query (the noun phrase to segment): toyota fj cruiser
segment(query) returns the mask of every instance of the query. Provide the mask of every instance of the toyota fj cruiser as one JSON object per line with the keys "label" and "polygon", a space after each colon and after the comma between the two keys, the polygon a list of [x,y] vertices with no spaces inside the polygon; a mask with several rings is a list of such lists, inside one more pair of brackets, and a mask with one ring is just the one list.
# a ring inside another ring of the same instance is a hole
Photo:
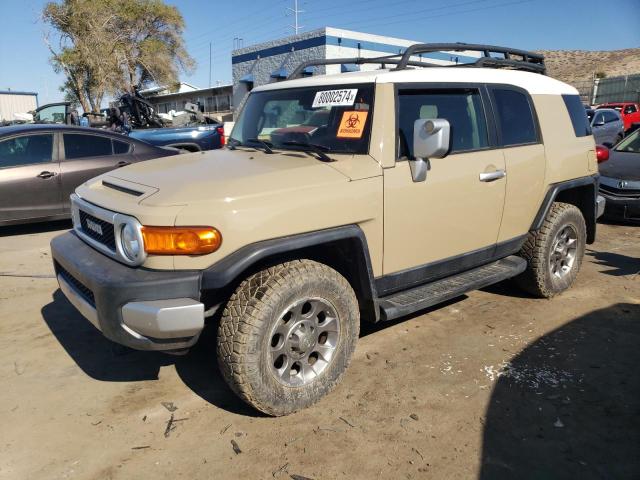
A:
{"label": "toyota fj cruiser", "polygon": [[[543,57],[526,51],[480,45],[454,44],[419,44],[408,48],[403,55],[366,59],[323,60],[301,64],[288,81],[255,88],[249,95],[225,149],[139,163],[102,175],[80,186],[72,197],[74,229],[52,240],[53,259],[60,288],[72,304],[109,339],[137,349],[183,352],[196,342],[208,317],[218,323],[217,349],[220,369],[232,389],[245,401],[268,415],[285,415],[315,403],[335,386],[350,362],[358,337],[360,319],[375,322],[394,319],[511,277],[530,293],[549,298],[571,287],[579,271],[586,243],[593,243],[604,200],[599,196],[595,144],[576,89],[546,76]],[[383,64],[379,70],[297,78],[310,65],[337,63]],[[470,51],[478,59],[466,66],[429,66],[420,54],[437,51]]]}

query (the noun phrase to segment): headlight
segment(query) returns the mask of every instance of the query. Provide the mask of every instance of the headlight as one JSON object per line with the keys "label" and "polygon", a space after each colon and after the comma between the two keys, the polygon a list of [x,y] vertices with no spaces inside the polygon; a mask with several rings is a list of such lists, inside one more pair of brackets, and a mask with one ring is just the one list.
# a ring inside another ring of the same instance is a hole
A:
{"label": "headlight", "polygon": [[127,223],[122,226],[120,238],[121,240],[122,249],[127,258],[131,261],[137,260],[141,252],[142,248],[140,243],[139,238],[135,229],[131,224]]}

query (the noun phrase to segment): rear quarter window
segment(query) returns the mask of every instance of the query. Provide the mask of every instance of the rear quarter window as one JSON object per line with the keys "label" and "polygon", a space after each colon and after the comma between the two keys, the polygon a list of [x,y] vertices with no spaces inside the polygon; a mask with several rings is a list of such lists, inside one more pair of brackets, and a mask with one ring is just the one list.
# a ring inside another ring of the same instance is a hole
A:
{"label": "rear quarter window", "polygon": [[496,109],[498,124],[499,138],[501,146],[511,146],[533,144],[539,142],[536,123],[533,112],[533,108],[527,95],[517,90],[501,88],[493,88],[492,93],[494,104]]}
{"label": "rear quarter window", "polygon": [[578,95],[562,95],[562,97],[570,117],[574,131],[576,137],[581,137],[588,136],[592,134],[590,123],[587,113]]}

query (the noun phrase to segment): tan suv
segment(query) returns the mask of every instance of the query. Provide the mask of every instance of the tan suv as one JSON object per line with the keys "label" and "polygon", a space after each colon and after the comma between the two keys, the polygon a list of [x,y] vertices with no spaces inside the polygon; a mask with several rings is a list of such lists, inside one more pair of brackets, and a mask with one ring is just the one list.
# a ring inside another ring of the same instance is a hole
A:
{"label": "tan suv", "polygon": [[[218,325],[218,363],[229,385],[245,401],[270,415],[284,415],[315,403],[338,383],[355,349],[361,320],[375,322],[397,318],[510,277],[534,295],[548,298],[570,287],[578,274],[586,244],[595,240],[596,220],[604,205],[597,195],[598,176],[594,141],[576,89],[544,75],[543,58],[533,53],[485,45],[429,44],[412,46],[402,55],[373,59],[345,59],[315,63],[383,64],[383,69],[295,79],[310,63],[299,66],[291,80],[256,88],[250,94],[230,136],[228,149],[163,158],[130,166],[102,175],[80,186],[72,197],[74,230],[51,241],[59,286],[71,303],[108,338],[134,348],[182,353],[196,342],[208,317]],[[455,50],[481,53],[470,66],[426,66],[419,54]]]}

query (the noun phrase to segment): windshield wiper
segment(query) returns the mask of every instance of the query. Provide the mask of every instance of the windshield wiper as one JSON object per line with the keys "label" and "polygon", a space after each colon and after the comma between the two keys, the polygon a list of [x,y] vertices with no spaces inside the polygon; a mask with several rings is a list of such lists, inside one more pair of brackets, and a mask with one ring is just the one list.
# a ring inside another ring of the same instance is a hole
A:
{"label": "windshield wiper", "polygon": [[272,143],[256,138],[253,138],[246,140],[245,143],[250,143],[257,144],[261,145],[264,149],[265,153],[270,154],[274,153],[271,147],[274,145]]}
{"label": "windshield wiper", "polygon": [[332,151],[329,147],[322,145],[312,143],[308,143],[297,141],[286,141],[281,144],[286,146],[303,147],[304,151],[312,152],[318,155],[319,160],[326,162],[331,162],[336,161],[324,153]]}

